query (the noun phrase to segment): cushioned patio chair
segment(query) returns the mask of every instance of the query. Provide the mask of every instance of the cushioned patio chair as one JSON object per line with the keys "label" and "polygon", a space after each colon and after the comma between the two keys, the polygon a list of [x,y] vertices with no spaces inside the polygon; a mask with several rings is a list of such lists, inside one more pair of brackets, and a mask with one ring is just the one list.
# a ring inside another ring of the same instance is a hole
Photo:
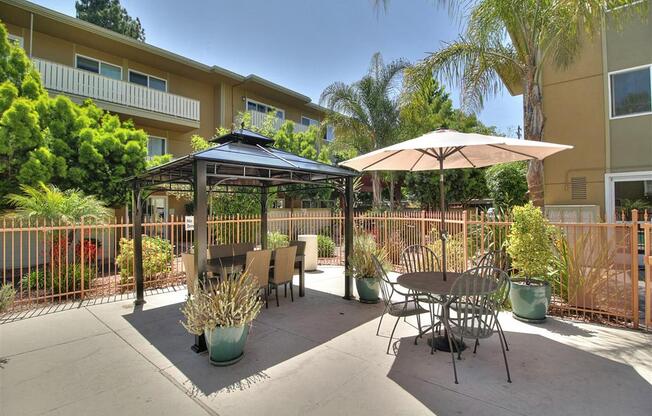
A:
{"label": "cushioned patio chair", "polygon": [[292,282],[294,274],[294,269],[297,247],[292,245],[291,247],[279,248],[275,250],[274,257],[274,266],[269,281],[270,288],[275,290],[277,308],[279,305],[278,290],[279,286],[284,286],[287,294],[287,285],[290,286],[291,299],[293,303],[293,287]]}
{"label": "cushioned patio chair", "polygon": [[246,253],[245,268],[246,271],[257,279],[259,289],[262,290],[265,297],[265,304],[268,309],[268,296],[269,288],[268,279],[269,279],[272,250],[260,250],[258,251],[249,251]]}

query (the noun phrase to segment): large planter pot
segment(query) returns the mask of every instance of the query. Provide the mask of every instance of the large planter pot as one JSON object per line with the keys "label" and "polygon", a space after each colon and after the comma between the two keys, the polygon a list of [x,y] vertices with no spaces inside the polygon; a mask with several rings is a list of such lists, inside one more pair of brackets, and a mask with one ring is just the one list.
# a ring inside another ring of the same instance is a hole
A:
{"label": "large planter pot", "polygon": [[510,292],[509,295],[512,307],[513,315],[516,319],[526,322],[533,323],[541,323],[545,321],[551,298],[551,289],[550,284],[546,281],[535,279],[530,279],[530,285],[526,284],[526,280],[522,278],[514,278],[511,282]]}
{"label": "large planter pot", "polygon": [[365,303],[378,303],[379,301],[380,284],[377,278],[372,277],[370,278],[355,278],[357,291],[360,299],[360,302]]}
{"label": "large planter pot", "polygon": [[218,366],[227,366],[237,362],[244,356],[244,349],[249,330],[249,325],[245,325],[240,327],[218,327],[211,329],[206,329],[205,334],[209,355],[209,360],[211,364]]}

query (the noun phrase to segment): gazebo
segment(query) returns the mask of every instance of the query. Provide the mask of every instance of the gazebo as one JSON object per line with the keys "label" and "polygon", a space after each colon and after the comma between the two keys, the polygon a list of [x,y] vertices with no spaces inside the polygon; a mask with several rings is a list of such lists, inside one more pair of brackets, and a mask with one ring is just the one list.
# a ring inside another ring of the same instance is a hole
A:
{"label": "gazebo", "polygon": [[[216,146],[187,155],[149,169],[145,172],[132,178],[133,196],[134,271],[136,286],[136,304],[144,303],[144,286],[142,240],[142,224],[144,192],[172,191],[183,189],[192,190],[194,197],[194,254],[195,270],[199,277],[204,275],[207,267],[208,205],[209,192],[226,192],[215,188],[227,186],[237,189],[254,188],[259,190],[261,209],[261,247],[267,249],[267,200],[270,187],[280,189],[288,185],[300,186],[304,189],[334,189],[344,195],[345,272],[344,281],[344,299],[352,299],[352,279],[348,264],[353,245],[353,179],[359,174],[351,169],[325,164],[271,147],[275,140],[243,128],[211,140]],[[304,296],[302,287],[299,295]]]}

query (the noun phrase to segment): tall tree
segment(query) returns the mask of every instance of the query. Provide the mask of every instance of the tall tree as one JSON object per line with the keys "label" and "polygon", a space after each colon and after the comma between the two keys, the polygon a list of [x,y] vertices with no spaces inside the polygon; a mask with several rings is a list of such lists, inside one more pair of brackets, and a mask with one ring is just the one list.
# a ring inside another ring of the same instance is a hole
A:
{"label": "tall tree", "polygon": [[[465,31],[457,40],[444,44],[443,48],[427,57],[421,64],[434,72],[437,76],[458,84],[461,89],[465,105],[480,109],[484,101],[500,92],[503,83],[522,87],[525,139],[539,141],[543,139],[545,122],[542,80],[544,67],[566,68],[580,55],[583,37],[590,38],[599,32],[605,20],[605,6],[610,10],[610,22],[615,23],[635,11],[641,11],[648,7],[648,1],[624,0],[438,0],[448,6],[453,13],[464,13]],[[530,198],[536,206],[542,206],[544,199],[543,174],[543,162],[534,160],[529,163],[527,178]],[[376,0],[376,6],[381,5],[387,6],[388,0]]]}
{"label": "tall tree", "polygon": [[75,4],[77,18],[81,19],[140,41],[145,41],[145,32],[141,25],[139,18],[132,18],[121,4],[119,0],[78,0]]}
{"label": "tall tree", "polygon": [[[327,121],[334,126],[337,132],[335,141],[336,147],[347,147],[353,149],[358,153],[365,153],[394,143],[398,138],[399,108],[397,82],[404,69],[409,66],[406,60],[400,59],[385,64],[380,53],[375,53],[372,58],[367,74],[361,79],[349,85],[342,82],[336,82],[326,87],[320,98],[320,102],[328,107],[331,111],[327,117]],[[381,184],[378,172],[372,172],[373,205],[377,207],[381,205]]]}

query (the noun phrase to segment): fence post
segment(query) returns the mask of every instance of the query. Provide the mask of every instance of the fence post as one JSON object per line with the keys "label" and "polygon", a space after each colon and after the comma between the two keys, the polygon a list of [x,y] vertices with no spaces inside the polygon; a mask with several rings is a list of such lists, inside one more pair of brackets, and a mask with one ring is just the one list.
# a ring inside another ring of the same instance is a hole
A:
{"label": "fence post", "polygon": [[292,216],[293,216],[292,212],[292,208],[290,208],[290,210],[288,213],[288,238],[291,240],[293,240],[293,231]]}
{"label": "fence post", "polygon": [[236,243],[240,243],[240,215],[238,212],[236,215],[235,229],[236,227]]}
{"label": "fence post", "polygon": [[651,252],[650,248],[652,244],[650,240],[650,226],[647,222],[643,225],[644,233],[644,254],[645,276],[645,324],[648,330],[652,329],[652,285],[651,287],[652,279],[652,275]]}
{"label": "fence post", "polygon": [[480,253],[484,253],[485,249],[484,247],[485,239],[485,216],[484,211],[481,211],[480,214]]}
{"label": "fence post", "polygon": [[467,269],[468,265],[468,233],[467,212],[465,209],[462,213],[462,222],[463,244],[463,271]]}
{"label": "fence post", "polygon": [[632,217],[631,228],[631,269],[632,291],[632,312],[633,326],[636,330],[639,325],[639,308],[638,285],[638,210],[634,209],[631,213]]}
{"label": "fence post", "polygon": [[[84,219],[82,216],[80,224],[80,272],[81,276],[80,283],[81,286],[80,291],[81,291],[80,296],[80,300],[84,298],[84,280],[85,273],[84,275],[85,270],[84,251]],[[74,238],[73,240],[73,250],[74,248]],[[74,281],[74,272],[73,274],[73,283]]]}
{"label": "fence post", "polygon": [[425,210],[421,210],[421,222],[420,220],[421,226],[421,231],[420,235],[421,241],[421,245],[425,246],[426,244],[426,228],[425,223],[426,223],[425,219],[426,215],[425,214]]}

